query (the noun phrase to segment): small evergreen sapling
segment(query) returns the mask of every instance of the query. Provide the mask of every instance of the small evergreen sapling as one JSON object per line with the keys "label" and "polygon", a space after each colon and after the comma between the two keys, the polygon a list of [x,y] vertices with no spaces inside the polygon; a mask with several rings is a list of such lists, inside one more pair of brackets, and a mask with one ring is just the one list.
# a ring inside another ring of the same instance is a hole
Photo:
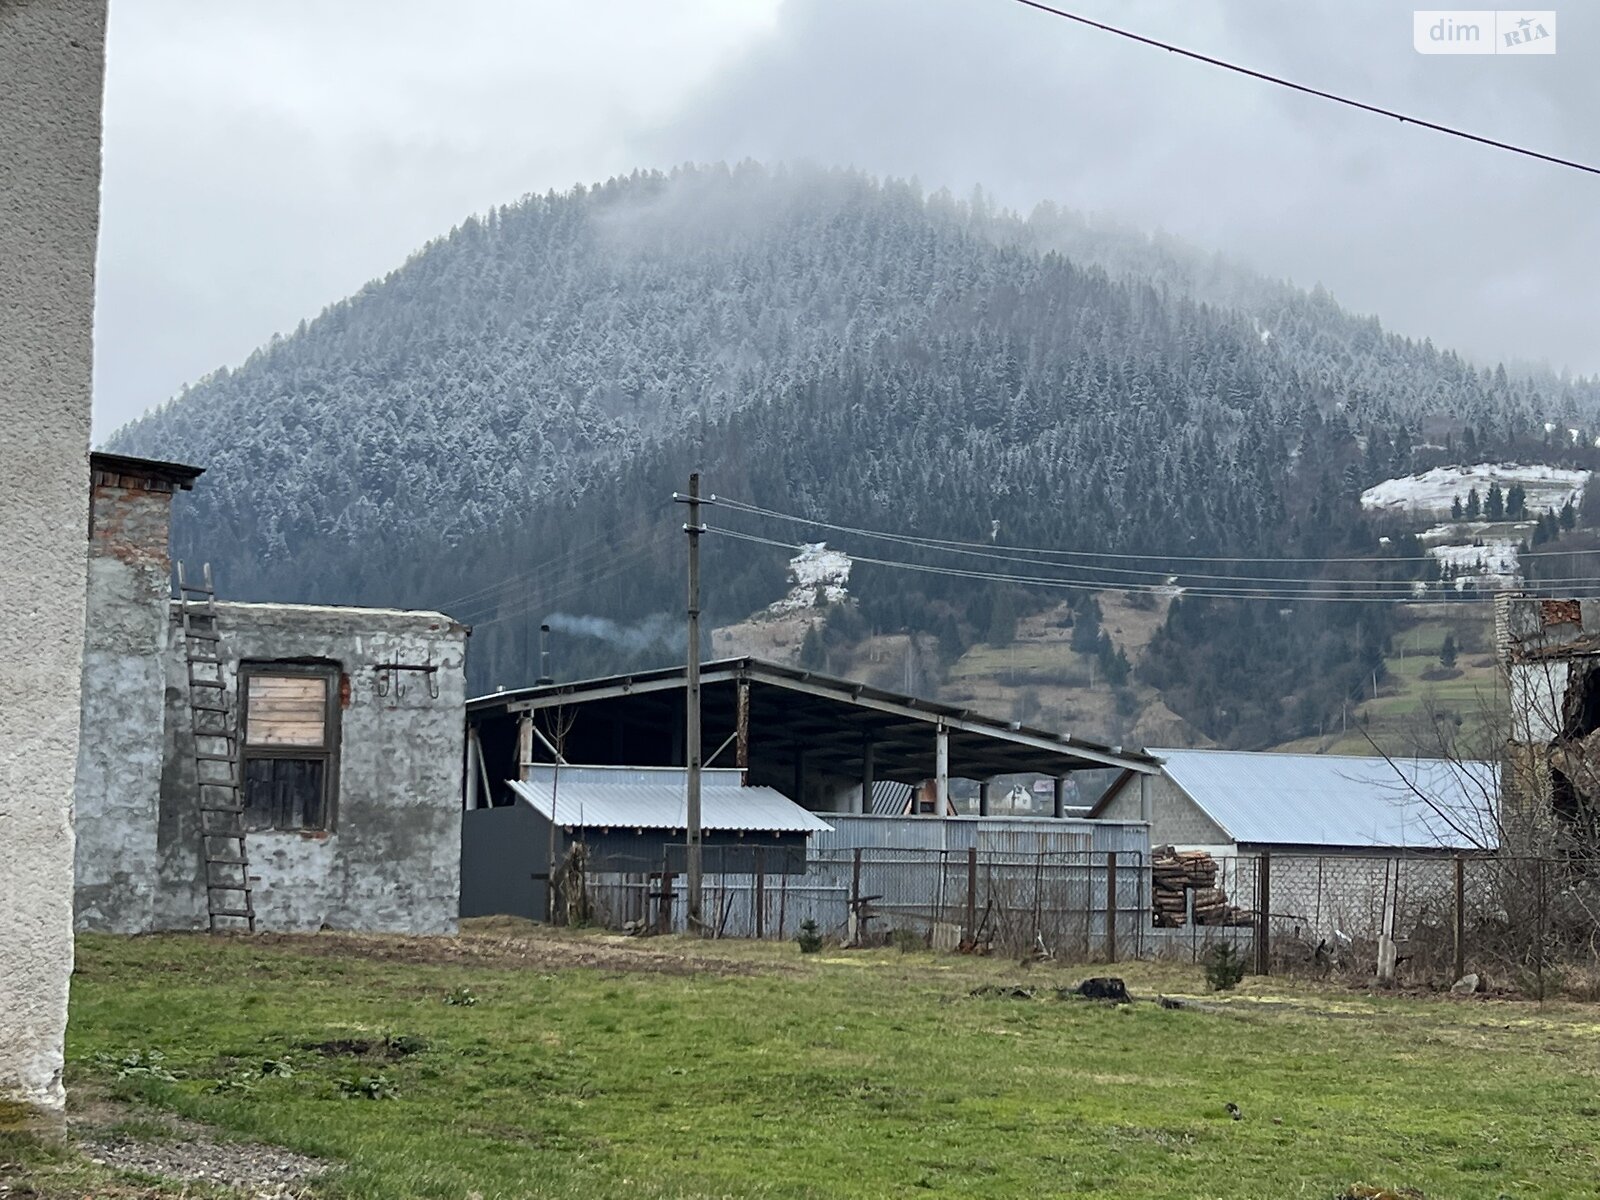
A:
{"label": "small evergreen sapling", "polygon": [[809,954],[818,952],[822,948],[823,938],[815,921],[808,918],[800,925],[800,930],[795,939],[802,954]]}
{"label": "small evergreen sapling", "polygon": [[1232,943],[1222,942],[1215,945],[1205,961],[1205,974],[1208,985],[1215,991],[1232,990],[1242,979],[1245,972],[1244,964]]}

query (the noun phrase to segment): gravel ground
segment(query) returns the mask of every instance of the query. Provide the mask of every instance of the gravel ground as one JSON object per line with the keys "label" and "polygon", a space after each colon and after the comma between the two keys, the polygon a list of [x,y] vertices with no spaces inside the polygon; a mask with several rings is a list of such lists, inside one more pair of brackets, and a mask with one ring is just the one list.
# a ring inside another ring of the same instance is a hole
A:
{"label": "gravel ground", "polygon": [[131,1171],[232,1189],[255,1200],[290,1200],[303,1194],[300,1186],[327,1169],[324,1163],[288,1150],[258,1143],[219,1141],[203,1133],[186,1130],[173,1140],[145,1140],[114,1135],[74,1138],[75,1147],[91,1162],[117,1171]]}

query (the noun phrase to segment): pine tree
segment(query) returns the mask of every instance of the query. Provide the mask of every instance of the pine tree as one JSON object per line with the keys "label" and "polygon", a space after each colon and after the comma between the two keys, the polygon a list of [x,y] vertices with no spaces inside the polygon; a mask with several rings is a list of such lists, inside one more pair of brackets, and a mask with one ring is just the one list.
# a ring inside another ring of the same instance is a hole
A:
{"label": "pine tree", "polygon": [[1478,491],[1475,487],[1469,490],[1466,507],[1466,515],[1469,520],[1477,520],[1481,514],[1481,503]]}
{"label": "pine tree", "polygon": [[1492,521],[1497,521],[1502,519],[1505,513],[1505,504],[1503,495],[1498,482],[1492,482],[1487,494],[1485,511],[1488,519]]}
{"label": "pine tree", "polygon": [[1522,519],[1526,514],[1526,492],[1524,486],[1520,483],[1513,483],[1507,492],[1506,501],[1506,507],[1507,515],[1513,519]]}
{"label": "pine tree", "polygon": [[1453,520],[1459,521],[1463,518],[1464,512],[1464,508],[1460,496],[1458,495],[1452,499],[1451,514]]}
{"label": "pine tree", "polygon": [[808,670],[822,671],[826,668],[827,657],[823,639],[818,624],[812,623],[808,628],[802,644],[799,656],[799,665]]}
{"label": "pine tree", "polygon": [[1091,595],[1077,611],[1070,639],[1070,647],[1079,654],[1098,654],[1102,637],[1100,625],[1100,609],[1097,601]]}
{"label": "pine tree", "polygon": [[1456,665],[1458,654],[1457,646],[1452,632],[1447,632],[1443,640],[1439,654],[1439,662],[1444,668],[1453,669]]}
{"label": "pine tree", "polygon": [[1561,529],[1565,531],[1571,531],[1576,527],[1577,519],[1576,509],[1569,498],[1560,510],[1559,521]]}
{"label": "pine tree", "polygon": [[1107,682],[1114,687],[1121,687],[1126,683],[1131,672],[1131,666],[1124,650],[1114,647],[1109,636],[1102,636],[1098,656],[1100,667]]}
{"label": "pine tree", "polygon": [[938,628],[938,646],[941,661],[948,666],[960,659],[966,648],[961,633],[960,625],[954,614],[946,613]]}
{"label": "pine tree", "polygon": [[986,640],[989,645],[998,647],[1009,645],[1015,640],[1018,615],[1016,601],[1009,590],[1002,590],[996,597],[992,607]]}

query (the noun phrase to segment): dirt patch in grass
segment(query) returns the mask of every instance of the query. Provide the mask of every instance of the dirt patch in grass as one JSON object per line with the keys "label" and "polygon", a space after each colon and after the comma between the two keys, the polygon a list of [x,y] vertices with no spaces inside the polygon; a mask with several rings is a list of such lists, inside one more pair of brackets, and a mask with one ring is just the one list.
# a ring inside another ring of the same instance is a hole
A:
{"label": "dirt patch in grass", "polygon": [[702,952],[676,938],[642,939],[603,935],[565,937],[539,931],[530,923],[497,921],[466,929],[457,937],[440,937],[338,933],[253,935],[252,945],[279,946],[305,954],[339,958],[356,957],[388,962],[550,970],[581,968],[674,975],[751,975],[764,968]]}
{"label": "dirt patch in grass", "polygon": [[262,1200],[284,1200],[309,1194],[304,1185],[326,1170],[326,1164],[280,1147],[251,1142],[219,1141],[196,1125],[170,1139],[150,1140],[114,1134],[74,1138],[75,1147],[94,1165],[117,1171],[207,1185]]}
{"label": "dirt patch in grass", "polygon": [[169,1198],[232,1200],[293,1200],[310,1196],[309,1184],[327,1172],[330,1164],[280,1147],[220,1137],[214,1129],[146,1106],[123,1104],[81,1087],[74,1090],[64,1140],[12,1139],[0,1145],[0,1197],[4,1200],[165,1200]]}

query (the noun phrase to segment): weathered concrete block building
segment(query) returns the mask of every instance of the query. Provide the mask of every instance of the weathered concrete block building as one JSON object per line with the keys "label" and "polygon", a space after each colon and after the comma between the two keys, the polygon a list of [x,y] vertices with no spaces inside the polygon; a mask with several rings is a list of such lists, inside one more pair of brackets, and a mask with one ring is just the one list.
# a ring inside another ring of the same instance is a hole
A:
{"label": "weathered concrete block building", "polygon": [[63,1106],[63,1045],[73,954],[71,919],[73,778],[79,732],[79,689],[85,605],[84,569],[94,286],[100,171],[100,119],[106,7],[103,0],[10,0],[0,5],[0,309],[0,399],[8,470],[0,475],[0,598],[8,617],[0,630],[0,892],[0,1101],[17,1101],[53,1110]]}
{"label": "weathered concrete block building", "polygon": [[[437,934],[455,932],[459,912],[466,629],[440,613],[295,605],[222,603],[217,606],[227,674],[239,699],[249,865],[260,928],[309,932],[321,928]],[[206,901],[194,783],[195,763],[185,704],[185,666],[174,623],[168,670],[158,846],[160,874],[154,925],[166,929],[204,928]],[[292,702],[298,721],[292,731],[283,711]],[[299,689],[292,700],[283,698],[286,686]]]}
{"label": "weathered concrete block building", "polygon": [[1505,819],[1507,837],[1519,851],[1537,853],[1578,849],[1587,854],[1600,846],[1600,600],[1501,596],[1496,599],[1496,650],[1506,678],[1509,700],[1504,728],[1495,732],[1505,744],[1510,774]]}
{"label": "weathered concrete block building", "polygon": [[[322,928],[429,933],[453,932],[458,916],[466,629],[440,613],[277,604],[217,603],[215,608],[222,689],[236,715],[246,854],[258,928],[289,931]],[[78,771],[76,920],[79,928],[123,932],[207,928],[208,905],[189,679],[180,603],[170,599],[168,532],[171,500],[201,473],[195,467],[95,454],[91,510],[89,634],[83,681],[84,738]]]}
{"label": "weathered concrete block building", "polygon": [[90,733],[80,741],[77,776],[78,824],[90,834],[76,854],[76,918],[78,927],[128,933],[154,929],[156,834],[163,759],[162,738],[171,636],[168,608],[171,590],[167,535],[173,493],[190,487],[201,472],[192,467],[97,454],[92,459],[90,498],[89,619],[85,633],[82,727]]}

